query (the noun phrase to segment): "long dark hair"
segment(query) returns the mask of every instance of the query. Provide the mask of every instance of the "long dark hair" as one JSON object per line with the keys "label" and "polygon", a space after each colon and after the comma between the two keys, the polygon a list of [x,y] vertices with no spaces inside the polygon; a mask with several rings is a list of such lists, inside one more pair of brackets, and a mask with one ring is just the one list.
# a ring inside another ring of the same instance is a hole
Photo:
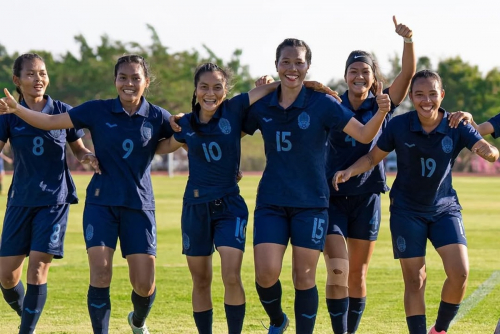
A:
{"label": "long dark hair", "polygon": [[[35,53],[28,53],[20,55],[16,60],[15,60],[12,71],[14,76],[19,77],[21,76],[21,73],[23,66],[25,60],[31,61],[35,59],[37,59],[45,63],[44,59],[42,57]],[[22,92],[19,86],[16,85],[16,90],[19,95],[19,100],[18,98],[19,104],[24,98]]]}

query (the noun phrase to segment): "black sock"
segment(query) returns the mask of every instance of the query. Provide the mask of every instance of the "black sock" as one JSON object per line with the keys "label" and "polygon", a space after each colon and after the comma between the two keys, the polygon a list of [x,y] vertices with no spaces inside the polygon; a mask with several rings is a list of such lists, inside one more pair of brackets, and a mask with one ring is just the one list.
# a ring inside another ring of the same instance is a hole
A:
{"label": "black sock", "polygon": [[424,315],[414,315],[416,316],[411,316],[406,318],[407,323],[409,331],[410,334],[427,334],[426,321],[426,316]]}
{"label": "black sock", "polygon": [[245,304],[239,305],[232,305],[224,304],[228,327],[228,334],[241,334],[245,315]]}
{"label": "black sock", "polygon": [[0,288],[3,294],[4,299],[8,303],[11,308],[17,312],[19,316],[21,316],[23,307],[23,303],[25,295],[24,287],[22,281],[18,281],[20,282],[14,287],[10,289],[5,289],[0,284]]}
{"label": "black sock", "polygon": [[347,321],[347,331],[350,333],[355,333],[357,330],[362,316],[365,309],[366,301],[366,297],[359,298],[355,298],[349,297],[349,303]]}
{"label": "black sock", "polygon": [[94,334],[108,333],[109,322],[111,309],[110,292],[110,287],[100,288],[89,286],[87,299],[88,309],[91,321]]}
{"label": "black sock", "polygon": [[151,309],[155,299],[156,293],[156,286],[155,289],[151,295],[147,297],[143,297],[139,295],[133,290],[131,296],[132,303],[134,308],[134,314],[133,312],[132,322],[134,326],[139,328],[143,327],[147,317]]}
{"label": "black sock", "polygon": [[296,321],[296,333],[305,334],[312,334],[314,329],[315,323],[318,307],[318,291],[316,286],[306,290],[299,290],[295,289],[295,301],[294,305]]}
{"label": "black sock", "polygon": [[213,309],[211,309],[206,311],[200,312],[193,312],[193,315],[197,329],[199,334],[212,334],[213,313]]}
{"label": "black sock", "polygon": [[346,297],[341,299],[326,299],[327,308],[329,313],[332,325],[333,332],[336,334],[344,334],[347,330],[348,307],[349,299],[350,298]]}
{"label": "black sock", "polygon": [[270,319],[270,325],[277,326],[281,326],[284,320],[284,316],[281,305],[281,299],[282,293],[281,284],[279,279],[274,285],[268,288],[264,288],[256,283],[256,287],[261,303],[264,308]]}
{"label": "black sock", "polygon": [[437,319],[435,325],[435,330],[439,332],[442,331],[448,331],[449,326],[451,322],[454,318],[458,312],[460,304],[452,304],[441,301],[438,311]]}
{"label": "black sock", "polygon": [[47,297],[47,284],[33,285],[28,283],[26,293],[23,304],[23,310],[21,320],[20,333],[32,333],[34,330],[43,310]]}

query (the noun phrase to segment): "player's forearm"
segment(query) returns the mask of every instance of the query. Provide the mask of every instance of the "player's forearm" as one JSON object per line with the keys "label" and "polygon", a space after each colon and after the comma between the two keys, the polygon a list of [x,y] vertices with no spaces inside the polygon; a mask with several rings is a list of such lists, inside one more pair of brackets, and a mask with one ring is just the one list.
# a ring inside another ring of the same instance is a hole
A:
{"label": "player's forearm", "polygon": [[[19,104],[18,103],[15,114],[29,124],[35,127],[40,129],[50,131],[48,130],[62,129],[73,128],[73,125],[67,113],[55,115],[49,115],[39,112],[31,110]],[[69,122],[64,122],[64,118],[68,118]]]}
{"label": "player's forearm", "polygon": [[383,122],[387,113],[379,110],[370,121],[363,126],[360,131],[360,139],[357,140],[363,144],[367,144],[371,142],[375,137],[380,129]]}

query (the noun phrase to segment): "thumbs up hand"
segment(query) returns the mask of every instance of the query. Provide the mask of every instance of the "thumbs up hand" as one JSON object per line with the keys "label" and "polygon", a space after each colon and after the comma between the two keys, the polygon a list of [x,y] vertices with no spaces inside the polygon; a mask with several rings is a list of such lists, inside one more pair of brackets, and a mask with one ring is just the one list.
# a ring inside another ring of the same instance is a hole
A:
{"label": "thumbs up hand", "polygon": [[388,94],[383,94],[383,83],[378,81],[377,86],[376,97],[376,101],[378,105],[380,111],[387,113],[391,110],[391,102],[390,98]]}
{"label": "thumbs up hand", "polygon": [[405,25],[403,24],[398,24],[396,17],[397,16],[393,16],[393,21],[395,26],[395,30],[397,34],[404,38],[411,38],[413,34],[411,29]]}
{"label": "thumbs up hand", "polygon": [[0,99],[0,115],[12,113],[15,113],[17,110],[17,106],[18,104],[14,98],[6,88],[5,87],[4,92],[6,97]]}

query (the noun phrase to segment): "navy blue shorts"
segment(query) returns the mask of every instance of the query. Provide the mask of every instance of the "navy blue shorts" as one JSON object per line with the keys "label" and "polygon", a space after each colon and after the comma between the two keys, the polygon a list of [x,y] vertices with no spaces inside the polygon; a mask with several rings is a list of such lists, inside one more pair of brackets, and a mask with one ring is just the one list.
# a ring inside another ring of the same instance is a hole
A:
{"label": "navy blue shorts", "polygon": [[183,248],[182,253],[189,256],[210,256],[214,251],[214,244],[216,248],[224,246],[235,248],[244,251],[245,247],[247,220],[248,222],[248,209],[246,203],[240,195],[229,195],[222,198],[207,203],[195,204],[183,204],[182,218],[181,223]]}
{"label": "navy blue shorts", "polygon": [[379,193],[371,193],[362,195],[348,196],[331,196],[328,212],[329,219],[328,234],[333,234],[342,235],[347,238],[366,240],[373,241],[377,240],[380,227],[381,215],[381,197]]}
{"label": "navy blue shorts", "polygon": [[69,204],[38,207],[21,207],[13,206],[7,207],[4,220],[2,234],[0,242],[0,256],[10,256],[29,255],[30,251],[36,251],[54,255],[54,258],[62,258],[64,254],[64,241],[67,225],[69,209]]}
{"label": "navy blue shorts", "polygon": [[323,250],[328,226],[328,213],[326,208],[300,208],[286,207],[271,205],[257,205],[254,215],[254,246],[261,243],[271,243],[284,245],[288,245],[289,240],[295,246],[318,250]]}
{"label": "navy blue shorts", "polygon": [[123,258],[132,254],[147,254],[156,256],[157,243],[155,214],[154,210],[140,210],[116,206],[102,206],[86,203],[83,215],[83,230],[87,249],[97,246],[105,246],[116,250],[118,237],[120,240],[120,246]]}
{"label": "navy blue shorts", "polygon": [[451,244],[462,244],[467,246],[466,236],[460,211],[446,212],[434,215],[409,213],[408,211],[391,208],[390,227],[392,236],[393,250],[395,259],[402,258],[422,257],[426,255],[426,246],[428,238],[436,249]]}

